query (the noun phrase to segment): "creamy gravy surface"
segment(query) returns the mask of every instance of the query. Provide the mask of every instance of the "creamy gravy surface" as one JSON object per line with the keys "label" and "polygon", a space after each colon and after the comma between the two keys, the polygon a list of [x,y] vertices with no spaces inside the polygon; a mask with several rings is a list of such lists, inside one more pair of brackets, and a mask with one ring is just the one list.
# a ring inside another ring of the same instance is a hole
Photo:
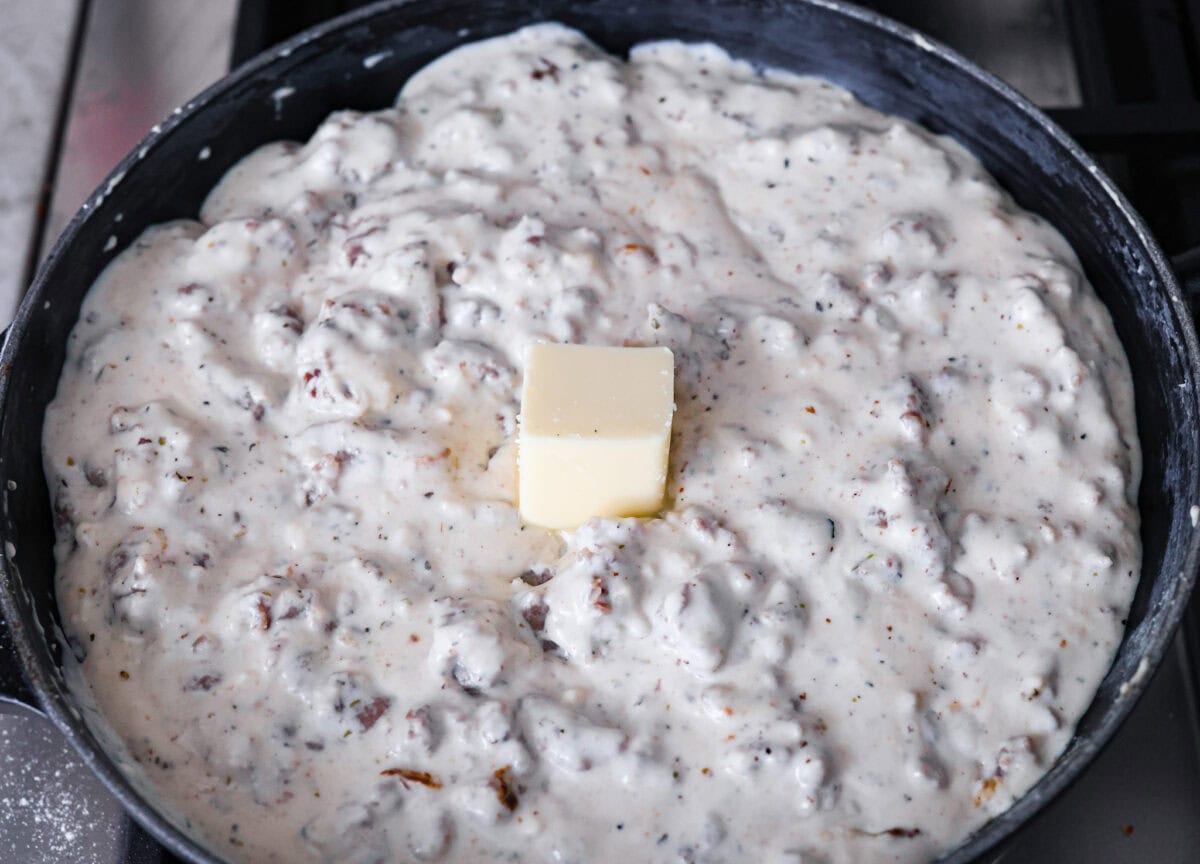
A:
{"label": "creamy gravy surface", "polygon": [[[945,851],[1028,789],[1064,748],[1118,645],[1141,559],[1135,496],[1140,467],[1128,366],[1110,321],[1060,234],[1013,203],[958,144],[864,107],[837,86],[736,62],[716,48],[650,43],[621,63],[562,26],[543,25],[455,51],[414,76],[390,111],[333,114],[306,144],[272,143],[241,161],[209,196],[199,219],[151,228],[114,261],[86,299],[45,429],[45,466],[57,516],[58,603],[88,691],[147,784],[223,857],[243,862],[748,862],[920,861]],[[659,519],[598,520],[561,534],[522,526],[513,505],[515,436],[525,348],[534,340],[670,346],[677,361],[668,507]]]}

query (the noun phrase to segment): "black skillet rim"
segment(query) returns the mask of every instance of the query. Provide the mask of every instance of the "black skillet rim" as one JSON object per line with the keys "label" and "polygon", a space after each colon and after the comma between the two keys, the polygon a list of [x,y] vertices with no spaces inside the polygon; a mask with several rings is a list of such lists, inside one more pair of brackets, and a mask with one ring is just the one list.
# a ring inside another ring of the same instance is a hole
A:
{"label": "black skillet rim", "polygon": [[[1194,388],[1200,377],[1200,348],[1185,299],[1168,260],[1142,220],[1117,187],[1077,143],[1021,94],[941,43],[884,16],[838,0],[795,0],[857,21],[886,36],[902,40],[950,65],[959,73],[975,79],[1015,108],[1094,178],[1104,196],[1113,204],[1143,247],[1182,331],[1185,353]],[[244,80],[253,77],[302,46],[360,24],[387,9],[408,5],[408,0],[382,0],[313,27],[247,61],[180,107],[124,158],[80,208],[41,265],[8,330],[0,354],[0,370],[9,369],[30,319],[37,314],[37,301],[57,260],[70,252],[75,237],[105,197],[107,189],[185,122]],[[7,550],[0,571],[0,606],[22,668],[42,710],[129,813],[172,853],[202,864],[225,864],[224,860],[172,824],[138,792],[105,751],[93,749],[83,737],[89,733],[75,706],[57,696],[41,663],[12,595],[20,581],[11,576]],[[1114,706],[1085,742],[1057,760],[1051,770],[1005,812],[990,820],[940,860],[941,864],[963,864],[994,848],[1071,784],[1113,736],[1139,699],[1148,675]],[[1200,560],[1200,532],[1191,533],[1183,571],[1179,575],[1144,656],[1152,658],[1151,672],[1156,669],[1183,615]],[[7,401],[8,374],[0,372],[0,407]],[[1199,487],[1191,500],[1200,501]]]}

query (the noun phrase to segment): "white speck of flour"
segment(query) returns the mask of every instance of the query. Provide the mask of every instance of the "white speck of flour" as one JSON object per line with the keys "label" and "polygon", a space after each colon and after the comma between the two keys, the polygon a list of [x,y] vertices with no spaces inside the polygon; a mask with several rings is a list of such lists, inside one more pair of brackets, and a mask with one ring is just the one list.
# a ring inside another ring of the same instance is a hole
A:
{"label": "white speck of flour", "polygon": [[42,719],[12,714],[0,714],[0,850],[0,859],[25,864],[102,864],[116,859],[121,842],[122,811],[48,723]]}

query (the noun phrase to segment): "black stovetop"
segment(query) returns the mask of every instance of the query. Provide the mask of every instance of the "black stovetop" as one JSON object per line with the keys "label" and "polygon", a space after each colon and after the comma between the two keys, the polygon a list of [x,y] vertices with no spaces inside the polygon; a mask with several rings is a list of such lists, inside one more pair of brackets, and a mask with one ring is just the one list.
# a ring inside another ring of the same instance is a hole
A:
{"label": "black stovetop", "polygon": [[[929,33],[1010,80],[1048,108],[1050,114],[1096,156],[1142,214],[1168,253],[1179,254],[1200,242],[1200,0],[878,0],[860,3]],[[1194,658],[1200,659],[1200,601],[1192,602],[1181,634],[1130,719],[1081,780],[1049,806],[1001,854],[1003,861],[1026,862],[1159,862],[1175,864],[1200,860],[1200,733]],[[241,0],[234,33],[232,58],[235,64],[313,24],[365,4],[353,0]],[[96,864],[177,864],[126,817],[110,857],[96,858]],[[78,859],[69,856],[37,858],[39,864]],[[1053,62],[1055,56],[1068,58],[1069,69]],[[1037,86],[1021,88],[1025,76]]]}

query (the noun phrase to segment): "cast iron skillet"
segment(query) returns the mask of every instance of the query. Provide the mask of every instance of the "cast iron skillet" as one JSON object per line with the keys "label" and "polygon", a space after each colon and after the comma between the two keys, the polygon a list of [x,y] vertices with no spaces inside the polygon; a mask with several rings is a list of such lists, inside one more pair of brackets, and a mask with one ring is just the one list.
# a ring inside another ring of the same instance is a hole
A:
{"label": "cast iron skillet", "polygon": [[123,162],[76,216],[44,264],[7,334],[0,361],[0,488],[5,559],[0,578],[0,609],[9,626],[0,629],[0,680],[5,696],[44,711],[135,818],[172,852],[190,861],[214,864],[221,859],[174,827],[121,773],[82,718],[64,684],[53,587],[53,513],[41,467],[40,446],[44,409],[55,393],[67,338],[85,292],[110,259],[153,223],[196,215],[206,193],[235,161],[260,144],[282,138],[305,139],[327,113],[338,108],[374,109],[387,106],[408,75],[456,45],[541,20],[558,20],[580,29],[613,53],[652,37],[717,42],[736,55],[760,63],[824,76],[852,90],[874,107],[915,120],[968,146],[1024,206],[1048,218],[1069,238],[1112,316],[1131,361],[1145,465],[1139,502],[1143,524],[1143,574],[1121,649],[1067,751],[1030,793],[944,858],[945,863],[970,861],[993,849],[1073,780],[1115,732],[1146,684],[1145,668],[1156,668],[1182,614],[1195,576],[1200,539],[1188,512],[1200,499],[1200,441],[1197,339],[1175,278],[1140,218],[1086,154],[1022,97],[947,49],[879,16],[824,0],[695,0],[641,4],[616,0],[538,0],[516,6],[494,0],[416,0],[378,4],[320,26],[251,61],[175,113]]}

